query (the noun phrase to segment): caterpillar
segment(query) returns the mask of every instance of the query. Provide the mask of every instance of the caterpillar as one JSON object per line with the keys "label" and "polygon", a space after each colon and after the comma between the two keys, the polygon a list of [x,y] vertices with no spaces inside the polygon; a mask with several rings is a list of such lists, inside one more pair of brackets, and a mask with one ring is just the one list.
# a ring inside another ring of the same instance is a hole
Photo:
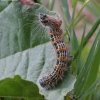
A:
{"label": "caterpillar", "polygon": [[41,23],[45,26],[48,26],[50,30],[49,37],[50,35],[51,42],[55,50],[56,54],[56,62],[52,71],[53,72],[51,72],[46,76],[42,77],[39,81],[40,85],[44,88],[48,90],[54,88],[58,81],[63,79],[65,71],[67,70],[67,69],[66,65],[67,67],[68,57],[68,49],[64,42],[64,40],[62,36],[62,29],[60,29],[60,27],[62,23],[62,21],[58,19],[52,17],[42,13],[40,14],[40,18],[39,18]]}

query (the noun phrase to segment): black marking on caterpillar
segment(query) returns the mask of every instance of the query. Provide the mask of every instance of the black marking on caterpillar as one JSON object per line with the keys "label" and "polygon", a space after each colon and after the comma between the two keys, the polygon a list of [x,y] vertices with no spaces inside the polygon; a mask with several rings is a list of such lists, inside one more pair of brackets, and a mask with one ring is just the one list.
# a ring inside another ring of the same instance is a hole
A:
{"label": "black marking on caterpillar", "polygon": [[49,34],[51,41],[56,53],[56,63],[54,69],[53,67],[53,71],[46,76],[45,76],[41,79],[39,81],[40,84],[43,88],[48,89],[52,89],[56,85],[58,81],[63,79],[64,74],[67,69],[66,65],[67,67],[68,57],[68,49],[64,42],[62,35],[62,29],[60,29],[60,27],[62,23],[62,21],[58,19],[51,17],[45,14],[40,14],[40,21],[44,26],[48,26],[50,29],[50,34]]}

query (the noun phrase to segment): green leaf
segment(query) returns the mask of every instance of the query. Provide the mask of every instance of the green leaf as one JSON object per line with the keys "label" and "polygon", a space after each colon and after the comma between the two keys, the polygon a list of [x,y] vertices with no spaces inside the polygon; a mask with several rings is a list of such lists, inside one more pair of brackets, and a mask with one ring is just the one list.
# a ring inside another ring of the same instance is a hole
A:
{"label": "green leaf", "polygon": [[22,98],[26,98],[35,97],[33,98],[39,100],[36,98],[41,98],[39,99],[43,100],[43,96],[39,94],[39,90],[37,86],[37,85],[32,82],[21,79],[21,77],[17,75],[13,78],[6,78],[1,81],[0,82],[0,96],[5,97],[9,96],[7,97],[11,96],[12,97]]}
{"label": "green leaf", "polygon": [[73,0],[72,3],[72,7],[75,8],[76,8],[76,6],[79,0]]}
{"label": "green leaf", "polygon": [[84,2],[87,0],[80,0],[78,1]]}
{"label": "green leaf", "polygon": [[[11,98],[9,97],[8,99],[7,97],[1,97],[0,100],[21,100],[20,98]],[[23,100],[23,99],[22,99]]]}
{"label": "green leaf", "polygon": [[71,23],[71,17],[70,16],[68,4],[66,0],[61,0],[62,4],[62,7],[65,15],[68,21],[68,23]]}
{"label": "green leaf", "polygon": [[72,7],[75,8],[76,8],[78,1],[85,2],[87,0],[73,0],[72,3]]}
{"label": "green leaf", "polygon": [[[88,89],[97,78],[97,76],[99,71],[100,59],[100,55],[99,57],[100,53],[100,47],[99,47],[93,62],[92,63],[92,64],[89,76],[88,77],[88,82],[87,80],[85,88]],[[95,67],[96,65],[96,69]],[[100,35],[100,32],[99,33]],[[100,41],[99,40],[99,42],[100,42]],[[95,73],[95,74],[94,75],[94,73]],[[92,77],[92,78],[91,79],[91,77]]]}
{"label": "green leaf", "polygon": [[81,95],[83,92],[84,91],[85,91],[86,84],[88,77],[90,73],[89,73],[92,67],[93,61],[95,61],[95,58],[97,54],[100,47],[100,42],[99,44],[100,40],[99,42],[100,37],[100,33],[98,31],[98,34],[91,48],[90,52],[84,65],[83,68],[77,78],[77,80],[74,87],[75,94],[77,97]]}
{"label": "green leaf", "polygon": [[74,54],[79,46],[78,43],[78,39],[77,39],[75,31],[73,29],[73,33],[72,36],[73,34],[72,38],[71,42],[72,40],[72,48],[73,52],[72,50],[73,54]]}
{"label": "green leaf", "polygon": [[[91,28],[89,32],[85,38],[83,45],[83,49],[89,40],[93,35],[98,27],[100,23],[100,17],[95,23],[92,28]],[[79,47],[74,55],[74,58],[76,58],[79,52],[80,47]]]}
{"label": "green leaf", "polygon": [[83,45],[85,34],[86,28],[86,24],[84,27],[84,30],[81,41],[79,53],[77,59],[77,66],[78,64],[77,71],[77,76],[79,74],[82,68],[81,60],[81,56]]}
{"label": "green leaf", "polygon": [[0,12],[6,8],[10,3],[10,1],[8,0],[0,0]]}
{"label": "green leaf", "polygon": [[[74,30],[73,29],[73,34],[71,35],[73,35],[71,39],[72,43],[71,41],[72,45],[72,52],[73,56],[79,46],[78,43],[78,41]],[[77,65],[78,67],[77,60],[78,59],[74,59],[74,61],[72,63],[72,71],[75,76],[77,72]]]}
{"label": "green leaf", "polygon": [[[86,5],[89,1],[90,0],[86,0],[82,6],[80,10],[76,16],[75,19],[74,17],[71,23],[68,28],[69,31],[73,26],[75,22],[80,15],[82,11]],[[75,14],[75,8],[73,14],[74,16]]]}
{"label": "green leaf", "polygon": [[[39,19],[39,15],[40,13],[44,13],[57,18],[59,17],[53,12],[51,12],[44,7],[44,6],[37,4],[36,4],[33,6],[25,6],[21,5],[21,3],[17,1],[18,2],[12,2],[5,10],[0,13],[0,56],[0,79],[3,79],[7,77],[12,77],[17,74],[18,75],[19,75],[24,79],[31,81],[37,84],[39,88],[39,92],[45,96],[45,99],[50,100],[58,100],[62,100],[67,93],[72,90],[75,82],[75,77],[73,77],[68,71],[63,82],[56,87],[56,88],[49,91],[46,90],[42,88],[39,84],[39,79],[46,75],[51,71],[54,66],[55,58],[56,55],[53,47],[50,41],[48,33],[49,33],[48,28],[47,28],[40,23]],[[27,98],[27,92],[25,95],[26,95]],[[29,99],[34,99],[32,98],[31,98]]]}
{"label": "green leaf", "polygon": [[[43,34],[47,32],[46,31],[45,27],[41,27],[41,25],[38,18],[39,13],[43,13],[44,10],[44,13],[48,12],[48,14],[50,13],[46,10],[45,12],[44,9],[45,9],[42,5],[42,7],[38,4],[37,4],[34,6],[29,7],[25,6],[22,6],[20,2],[13,2],[6,8],[7,9],[1,12],[3,13],[0,13],[0,40],[1,44],[0,49],[1,53],[0,51],[0,58],[3,58],[16,53],[19,52],[26,50],[26,49],[34,47],[40,44],[42,44],[49,41],[49,39],[47,35],[48,34]],[[53,13],[51,13],[51,15],[56,15]],[[34,10],[35,9],[37,10]]]}
{"label": "green leaf", "polygon": [[51,10],[52,11],[54,6],[55,0],[50,0],[49,6],[49,10]]}
{"label": "green leaf", "polygon": [[[84,30],[81,43],[80,45],[80,49],[76,59],[73,59],[72,66],[72,68],[74,75],[78,75],[83,65],[82,60],[81,54],[83,49],[81,48],[83,48],[83,44],[85,31],[85,27],[84,26]],[[73,54],[73,56],[76,51],[78,47],[79,49],[78,43],[77,36],[76,38],[75,31],[73,31],[72,45]]]}
{"label": "green leaf", "polygon": [[79,17],[74,24],[75,27],[85,16],[86,15],[84,15],[80,15]]}
{"label": "green leaf", "polygon": [[99,1],[95,0],[92,0],[87,6],[90,11],[95,15],[98,17],[100,16],[99,10],[100,8]]}
{"label": "green leaf", "polygon": [[85,93],[81,96],[80,96],[78,100],[82,100],[83,99],[89,94],[94,91],[94,88],[95,90],[98,86],[99,84],[100,86],[100,77],[97,79],[96,80]]}
{"label": "green leaf", "polygon": [[[85,91],[87,92],[90,87],[95,81],[97,78],[97,76],[99,71],[100,59],[100,55],[99,57],[100,53],[100,45],[96,54],[93,62],[92,63],[91,69],[90,69],[88,78],[85,85]],[[99,39],[99,44],[100,42],[100,37]],[[89,98],[91,96],[86,97]],[[97,34],[100,34],[100,30],[99,33]],[[96,65],[96,69],[95,67]]]}
{"label": "green leaf", "polygon": [[37,3],[42,4],[41,1],[41,0],[34,0],[35,3],[37,1]]}

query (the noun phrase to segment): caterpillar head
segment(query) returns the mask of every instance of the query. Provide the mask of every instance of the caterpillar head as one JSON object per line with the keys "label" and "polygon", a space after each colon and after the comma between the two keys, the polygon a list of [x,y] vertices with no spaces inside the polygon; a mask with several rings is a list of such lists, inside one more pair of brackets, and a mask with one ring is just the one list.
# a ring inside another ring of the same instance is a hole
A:
{"label": "caterpillar head", "polygon": [[41,21],[43,25],[48,26],[52,29],[54,30],[59,29],[62,23],[62,21],[58,19],[52,17],[45,14],[40,14],[40,21]]}

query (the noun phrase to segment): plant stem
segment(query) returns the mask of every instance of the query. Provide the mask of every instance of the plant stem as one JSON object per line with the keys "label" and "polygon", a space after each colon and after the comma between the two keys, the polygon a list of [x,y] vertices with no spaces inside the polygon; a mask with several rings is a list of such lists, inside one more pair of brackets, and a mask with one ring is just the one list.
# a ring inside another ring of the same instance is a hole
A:
{"label": "plant stem", "polygon": [[85,2],[80,10],[76,16],[73,20],[68,28],[68,30],[70,30],[76,20],[82,11],[83,9],[89,1],[90,0],[85,1]]}
{"label": "plant stem", "polygon": [[55,0],[50,0],[49,9],[50,10],[52,11],[54,6]]}

